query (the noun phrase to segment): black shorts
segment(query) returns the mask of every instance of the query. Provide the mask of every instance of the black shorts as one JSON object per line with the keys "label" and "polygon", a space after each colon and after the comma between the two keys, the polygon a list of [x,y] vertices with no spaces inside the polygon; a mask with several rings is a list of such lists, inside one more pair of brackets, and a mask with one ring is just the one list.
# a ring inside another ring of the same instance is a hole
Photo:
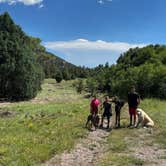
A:
{"label": "black shorts", "polygon": [[111,117],[112,115],[112,113],[108,112],[104,112],[103,115],[103,117]]}

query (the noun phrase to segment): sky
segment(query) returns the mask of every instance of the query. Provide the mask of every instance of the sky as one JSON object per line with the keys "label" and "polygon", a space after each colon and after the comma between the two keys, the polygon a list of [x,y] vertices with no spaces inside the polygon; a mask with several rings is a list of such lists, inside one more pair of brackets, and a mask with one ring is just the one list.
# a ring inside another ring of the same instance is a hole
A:
{"label": "sky", "polygon": [[104,64],[107,62],[111,64],[115,63],[119,56],[130,48],[139,47],[143,47],[149,44],[166,44],[166,12],[165,8],[166,4],[166,0],[0,0],[0,14],[6,11],[11,15],[16,24],[20,25],[27,34],[35,37],[39,37],[42,41],[42,45],[44,45],[47,50],[68,61],[76,65],[91,67],[94,67],[100,64]]}

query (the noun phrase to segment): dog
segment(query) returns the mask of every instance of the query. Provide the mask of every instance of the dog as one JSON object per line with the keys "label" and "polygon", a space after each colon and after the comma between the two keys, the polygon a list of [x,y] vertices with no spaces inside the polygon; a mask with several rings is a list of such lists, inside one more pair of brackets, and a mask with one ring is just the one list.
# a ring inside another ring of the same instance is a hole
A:
{"label": "dog", "polygon": [[139,125],[140,123],[142,127],[153,127],[154,126],[154,122],[153,121],[142,109],[138,108],[137,108],[136,112],[137,110],[138,121],[135,127],[137,128]]}
{"label": "dog", "polygon": [[99,123],[100,119],[99,115],[95,114],[91,114],[87,117],[87,121],[85,126],[87,127],[89,123],[90,122],[91,122],[90,125],[91,129],[94,125],[95,129],[99,126]]}

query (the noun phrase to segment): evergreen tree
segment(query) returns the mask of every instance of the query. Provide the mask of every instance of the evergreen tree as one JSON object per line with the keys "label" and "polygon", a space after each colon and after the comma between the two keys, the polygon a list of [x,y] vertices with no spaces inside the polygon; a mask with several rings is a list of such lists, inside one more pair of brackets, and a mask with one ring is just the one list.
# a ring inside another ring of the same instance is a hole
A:
{"label": "evergreen tree", "polygon": [[20,27],[14,24],[8,13],[4,13],[4,14],[0,16],[0,97],[3,97],[14,100],[19,100],[30,99],[34,97],[37,93],[37,91],[41,88],[40,86],[43,78],[43,74],[42,69],[38,63],[37,62],[33,52],[29,44],[29,37],[22,31]]}

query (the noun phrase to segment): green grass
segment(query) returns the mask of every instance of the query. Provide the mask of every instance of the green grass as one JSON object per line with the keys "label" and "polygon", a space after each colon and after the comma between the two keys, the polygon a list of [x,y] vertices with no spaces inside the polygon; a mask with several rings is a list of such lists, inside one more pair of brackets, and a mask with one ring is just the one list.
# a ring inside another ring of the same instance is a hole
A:
{"label": "green grass", "polygon": [[141,106],[150,116],[154,121],[155,125],[155,131],[154,135],[155,133],[154,141],[158,143],[162,149],[163,148],[166,149],[166,128],[165,130],[166,124],[166,101],[164,101],[156,99],[147,99],[142,102]]}
{"label": "green grass", "polygon": [[[43,90],[39,94],[35,100],[35,101],[22,102],[13,104],[7,108],[1,108],[11,110],[16,112],[15,116],[8,118],[0,118],[0,131],[1,135],[0,140],[0,165],[11,166],[29,166],[37,165],[47,160],[55,154],[61,153],[62,151],[71,149],[78,139],[86,136],[87,131],[83,127],[88,111],[88,100],[83,99],[80,95],[77,95],[71,86],[72,82],[70,82],[59,84],[55,84],[53,80],[46,80],[43,86]],[[69,94],[69,100],[67,100],[67,97],[64,97],[65,91]],[[46,93],[50,101],[46,100],[45,102],[45,97]],[[57,96],[58,101],[55,99]]]}
{"label": "green grass", "polygon": [[119,166],[134,166],[132,165],[137,166],[142,166],[144,162],[141,160],[131,156],[112,154],[113,155],[109,155],[104,159],[100,162],[100,166],[107,166],[109,165],[114,166],[112,165]]}
{"label": "green grass", "polygon": [[[77,142],[80,138],[84,138],[87,134],[87,130],[83,127],[89,110],[89,100],[84,98],[83,95],[78,95],[72,87],[73,81],[69,81],[58,84],[52,79],[47,79],[42,86],[42,90],[35,99],[31,101],[14,103],[10,104],[6,108],[2,107],[1,110],[10,110],[16,112],[12,117],[0,118],[0,131],[1,135],[0,140],[0,166],[35,166],[47,160],[56,154],[62,153],[65,150],[70,150]],[[130,166],[136,165],[139,166],[144,165],[145,161],[133,157],[130,153],[130,146],[135,146],[126,142],[126,136],[134,139],[136,144],[138,134],[145,132],[145,130],[121,128],[122,129],[112,130],[108,138],[108,150],[100,161],[100,166],[106,166],[110,165],[115,166],[119,166],[123,165]],[[157,143],[161,148],[166,148],[166,132],[165,128],[166,124],[166,102],[155,99],[147,99],[142,101],[140,107],[144,109],[154,121],[155,125],[152,142],[148,142],[153,146],[153,143]],[[125,106],[122,111],[121,124],[124,126],[128,125],[129,121],[127,106]]]}
{"label": "green grass", "polygon": [[105,153],[103,158],[100,161],[99,165],[102,166],[109,166],[107,165],[116,166],[123,166],[142,166],[144,162],[143,160],[137,158],[132,155],[129,154],[129,150],[128,146],[129,146],[125,140],[126,137],[129,136],[133,136],[134,138],[134,134],[131,129],[123,128],[124,129],[120,129],[114,130],[112,131],[108,138],[108,146],[109,146],[106,153]]}
{"label": "green grass", "polygon": [[[160,149],[161,148],[166,149],[166,129],[165,131],[166,123],[166,101],[162,101],[157,99],[146,99],[141,102],[141,104],[139,107],[145,110],[150,117],[154,120],[155,124],[153,135],[152,137],[148,137],[146,134],[147,130],[137,129],[133,129],[123,128],[115,130],[112,131],[108,138],[108,150],[100,161],[100,165],[103,166],[111,165],[114,166],[118,166],[125,165],[123,166],[138,165],[145,165],[143,164],[147,162],[140,159],[136,158],[131,154],[134,152],[130,152],[131,146],[135,147],[138,143],[139,139],[139,135],[142,134],[146,136],[140,140],[144,141],[144,145],[147,146],[154,146],[154,143],[157,143]],[[127,106],[125,106],[122,111],[122,118],[121,122],[123,126],[127,126],[128,122],[129,124],[129,119]],[[128,142],[125,140],[131,139],[132,137],[132,145],[130,141]]]}

